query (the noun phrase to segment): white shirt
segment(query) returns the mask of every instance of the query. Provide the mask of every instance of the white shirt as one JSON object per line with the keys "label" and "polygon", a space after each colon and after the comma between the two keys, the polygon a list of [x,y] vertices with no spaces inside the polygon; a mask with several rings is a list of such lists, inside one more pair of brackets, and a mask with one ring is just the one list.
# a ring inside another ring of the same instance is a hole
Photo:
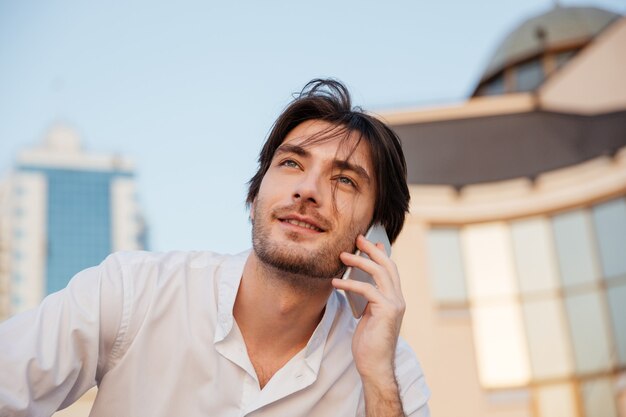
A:
{"label": "white shirt", "polygon": [[[145,252],[111,254],[101,265],[81,271],[71,280],[66,289],[48,296],[38,309],[13,317],[0,325],[0,416],[48,416],[72,403],[96,383],[99,389],[90,415],[95,417],[224,416],[364,416],[364,403],[361,381],[351,355],[351,342],[356,323],[343,296],[335,291],[329,298],[323,317],[306,346],[275,374],[261,390],[232,311],[248,252],[233,257],[204,252],[154,254]],[[429,416],[427,401],[429,395],[419,363],[406,343],[400,339],[396,354],[396,372],[405,414],[412,416]]]}

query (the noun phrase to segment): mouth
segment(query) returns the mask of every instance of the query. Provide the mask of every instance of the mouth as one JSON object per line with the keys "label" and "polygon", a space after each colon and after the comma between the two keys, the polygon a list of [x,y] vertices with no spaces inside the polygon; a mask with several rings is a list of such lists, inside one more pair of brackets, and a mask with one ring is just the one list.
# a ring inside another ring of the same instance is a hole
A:
{"label": "mouth", "polygon": [[312,221],[308,219],[303,219],[292,217],[286,217],[284,218],[277,218],[280,222],[303,228],[308,229],[315,232],[322,233],[326,231]]}

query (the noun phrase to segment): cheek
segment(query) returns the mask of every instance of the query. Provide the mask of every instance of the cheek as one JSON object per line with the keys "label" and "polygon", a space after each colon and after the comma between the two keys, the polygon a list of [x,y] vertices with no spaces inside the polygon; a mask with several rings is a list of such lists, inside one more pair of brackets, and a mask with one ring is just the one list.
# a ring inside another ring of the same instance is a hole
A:
{"label": "cheek", "polygon": [[263,202],[267,200],[271,195],[272,186],[270,177],[269,179],[267,173],[261,183],[257,194],[252,204],[252,208],[256,207],[258,208],[262,208]]}
{"label": "cheek", "polygon": [[344,217],[350,221],[354,221],[354,219],[357,215],[358,207],[358,201],[335,198],[335,202],[332,202],[334,215],[340,217],[338,218]]}
{"label": "cheek", "polygon": [[353,210],[354,216],[354,220],[358,223],[363,223],[367,225],[372,221],[374,210],[373,202],[365,196],[362,195],[354,201]]}
{"label": "cheek", "polygon": [[357,195],[355,196],[347,196],[343,198],[339,197],[336,200],[336,205],[339,211],[346,214],[351,213],[357,218],[361,218],[365,216],[370,216],[370,218],[373,213],[372,205],[369,201],[369,199],[362,195]]}
{"label": "cheek", "polygon": [[267,173],[259,187],[258,193],[252,202],[250,208],[250,219],[254,221],[256,215],[260,220],[275,203],[275,192],[276,189]]}
{"label": "cheek", "polygon": [[277,179],[271,168],[266,173],[261,182],[258,193],[257,198],[261,198],[266,200],[276,191],[277,187]]}
{"label": "cheek", "polygon": [[352,231],[359,232],[365,227],[366,228],[372,218],[372,214],[365,205],[366,205],[366,201],[361,198],[354,198],[356,199],[338,200],[336,203],[336,208],[339,216],[344,218],[345,228]]}

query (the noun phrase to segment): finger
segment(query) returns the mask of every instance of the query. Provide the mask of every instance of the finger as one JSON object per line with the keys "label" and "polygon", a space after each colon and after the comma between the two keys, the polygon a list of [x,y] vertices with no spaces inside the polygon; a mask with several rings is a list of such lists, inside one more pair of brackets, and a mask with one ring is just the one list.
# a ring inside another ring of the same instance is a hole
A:
{"label": "finger", "polygon": [[393,264],[384,247],[381,242],[374,242],[370,241],[362,235],[357,236],[356,244],[358,249],[365,253],[375,262],[386,267],[387,268]]}
{"label": "finger", "polygon": [[378,241],[375,245],[378,249],[382,251],[390,262],[387,264],[385,266],[390,277],[391,282],[396,291],[401,293],[401,283],[395,262],[388,257],[384,244]]}
{"label": "finger", "polygon": [[332,280],[332,285],[336,288],[341,290],[348,291],[358,294],[366,298],[369,303],[382,303],[386,301],[386,299],[382,293],[375,287],[371,284],[359,281],[351,280],[345,280],[336,278]]}
{"label": "finger", "polygon": [[396,265],[387,254],[384,246],[382,243],[378,242],[374,244],[361,235],[359,235],[356,242],[359,249],[366,254],[376,263],[384,267],[387,271],[393,285],[396,290],[401,291],[399,275]]}
{"label": "finger", "polygon": [[340,255],[340,259],[345,265],[357,268],[371,275],[377,287],[382,291],[386,293],[391,293],[395,292],[395,287],[392,281],[388,276],[388,273],[386,269],[372,260],[364,257],[346,252],[342,252]]}
{"label": "finger", "polygon": [[355,293],[365,297],[368,303],[364,314],[372,314],[375,307],[379,313],[385,312],[384,315],[389,315],[389,317],[400,317],[400,322],[405,310],[405,303],[403,298],[387,298],[382,292],[378,290],[371,284],[358,281],[346,280],[336,278],[332,280],[332,285],[338,289]]}
{"label": "finger", "polygon": [[[401,292],[401,282],[399,273],[397,269],[397,266],[394,261],[389,258],[391,260],[391,264],[390,268],[393,270],[389,273],[391,273],[392,279],[390,280],[394,283],[393,284],[397,291]],[[376,244],[376,248],[377,247],[386,253],[385,245],[379,242],[377,243]],[[395,280],[394,277],[398,277]]]}

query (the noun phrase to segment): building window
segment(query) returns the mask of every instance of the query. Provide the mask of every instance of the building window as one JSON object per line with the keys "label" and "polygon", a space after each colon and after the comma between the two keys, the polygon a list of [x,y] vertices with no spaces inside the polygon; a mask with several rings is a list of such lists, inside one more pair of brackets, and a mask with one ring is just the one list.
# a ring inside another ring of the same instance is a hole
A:
{"label": "building window", "polygon": [[556,65],[557,69],[562,67],[577,54],[578,50],[570,50],[568,51],[561,52],[559,53],[554,55]]}
{"label": "building window", "polygon": [[521,92],[534,91],[543,82],[544,78],[543,64],[541,60],[537,58],[519,65],[514,68],[515,74],[515,79],[516,91]]}
{"label": "building window", "polygon": [[112,250],[112,238],[111,197],[110,193],[111,183],[116,177],[127,177],[131,174],[119,171],[97,171],[27,166],[21,166],[19,171],[38,172],[44,174],[47,184],[47,209],[46,214],[47,228],[46,257],[45,261],[46,273],[45,293],[49,294],[65,287],[73,275],[85,268],[99,264]]}
{"label": "building window", "polygon": [[439,302],[448,305],[456,305],[462,307],[467,307],[467,298],[459,234],[457,229],[451,228],[439,228],[432,231],[429,236],[429,246],[431,249],[429,252],[429,264],[431,268],[431,274],[433,278],[435,297]]}
{"label": "building window", "polygon": [[441,310],[449,308],[452,302],[465,302],[471,314],[477,364],[481,384],[488,389],[529,388],[539,416],[567,415],[600,416],[616,416],[618,390],[614,382],[618,372],[626,366],[626,199],[618,198],[603,203],[546,216],[536,216],[506,221],[464,225],[460,227],[432,227],[428,237],[430,276],[433,281],[434,295]]}
{"label": "building window", "polygon": [[501,95],[505,93],[505,79],[504,74],[502,71],[500,74],[494,77],[485,83],[483,85],[480,89],[477,95],[484,96]]}
{"label": "building window", "polygon": [[72,276],[83,269],[100,263],[111,251],[110,181],[113,175],[108,172],[57,170],[50,169],[46,173],[48,181],[48,251],[46,293],[52,293],[65,287]]}

